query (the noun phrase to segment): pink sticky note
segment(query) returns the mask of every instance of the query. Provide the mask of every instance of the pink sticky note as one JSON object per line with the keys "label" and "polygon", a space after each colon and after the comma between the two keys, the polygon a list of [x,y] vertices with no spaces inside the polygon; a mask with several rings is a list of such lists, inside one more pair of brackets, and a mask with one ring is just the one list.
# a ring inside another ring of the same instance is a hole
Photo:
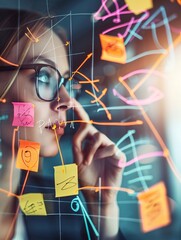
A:
{"label": "pink sticky note", "polygon": [[12,126],[19,126],[30,127],[34,127],[34,105],[32,103],[20,102],[12,102],[12,103],[14,107],[14,116]]}

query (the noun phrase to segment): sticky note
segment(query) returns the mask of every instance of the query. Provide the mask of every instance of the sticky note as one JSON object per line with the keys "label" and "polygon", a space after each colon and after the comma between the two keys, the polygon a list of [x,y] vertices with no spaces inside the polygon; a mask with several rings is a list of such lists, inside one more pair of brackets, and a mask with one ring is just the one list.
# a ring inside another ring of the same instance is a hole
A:
{"label": "sticky note", "polygon": [[12,103],[14,107],[14,114],[12,126],[16,126],[33,127],[34,125],[34,105],[32,103],[20,102],[12,102]]}
{"label": "sticky note", "polygon": [[58,197],[62,197],[66,196],[77,195],[78,193],[78,178],[77,165],[75,164],[66,164],[68,165],[56,166],[54,167],[54,171],[55,189],[55,196]]}
{"label": "sticky note", "polygon": [[161,182],[153,186],[148,190],[137,195],[140,203],[140,215],[142,224],[142,228],[143,232],[148,232],[162,227],[168,225],[171,221],[169,208],[166,194],[166,190],[165,186],[163,182]]}
{"label": "sticky note", "polygon": [[126,63],[126,51],[123,38],[115,36],[101,34],[99,35],[102,49],[101,59],[104,60],[119,63]]}
{"label": "sticky note", "polygon": [[20,207],[22,211],[23,211],[25,215],[34,215],[45,216],[47,215],[46,208],[44,203],[43,194],[39,193],[29,193],[27,194],[21,195],[19,199],[20,203]]}
{"label": "sticky note", "polygon": [[129,10],[133,12],[133,13],[137,15],[137,14],[141,14],[140,13],[152,8],[153,8],[153,1],[151,0],[125,0],[125,4],[126,3]]}
{"label": "sticky note", "polygon": [[40,145],[39,143],[26,140],[21,140],[20,139],[19,144],[20,142],[17,157],[16,166],[17,168],[27,170],[36,172],[38,171],[39,161],[39,157]]}

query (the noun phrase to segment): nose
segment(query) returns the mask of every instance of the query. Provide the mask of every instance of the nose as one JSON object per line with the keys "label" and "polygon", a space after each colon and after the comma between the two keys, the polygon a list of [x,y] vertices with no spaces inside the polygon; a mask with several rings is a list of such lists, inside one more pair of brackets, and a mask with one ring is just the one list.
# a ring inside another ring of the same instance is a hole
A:
{"label": "nose", "polygon": [[71,99],[67,91],[63,85],[62,85],[59,91],[59,95],[56,100],[55,109],[57,111],[66,111],[71,108],[72,108],[73,104]]}

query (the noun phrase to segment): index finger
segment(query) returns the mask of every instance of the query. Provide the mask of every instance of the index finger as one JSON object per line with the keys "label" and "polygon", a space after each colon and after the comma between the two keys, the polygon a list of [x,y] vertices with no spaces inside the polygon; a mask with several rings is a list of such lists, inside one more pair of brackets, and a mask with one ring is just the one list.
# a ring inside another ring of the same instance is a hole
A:
{"label": "index finger", "polygon": [[82,106],[77,100],[73,99],[73,104],[75,113],[78,118],[78,120],[79,120],[81,121],[82,119],[82,123],[91,123],[91,121],[88,114],[87,113]]}

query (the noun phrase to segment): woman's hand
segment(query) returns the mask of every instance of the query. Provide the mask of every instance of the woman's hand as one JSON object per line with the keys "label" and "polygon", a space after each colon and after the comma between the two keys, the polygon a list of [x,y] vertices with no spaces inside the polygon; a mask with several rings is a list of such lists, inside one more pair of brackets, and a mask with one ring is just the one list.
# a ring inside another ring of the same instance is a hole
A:
{"label": "woman's hand", "polygon": [[[75,100],[74,101],[75,112],[79,120],[83,121],[81,122],[77,132],[75,134],[73,138],[73,145],[74,159],[78,166],[78,175],[80,187],[89,187],[89,190],[84,190],[83,193],[87,202],[90,215],[98,216],[98,213],[105,217],[101,221],[101,228],[102,230],[100,234],[103,239],[116,239],[119,229],[119,209],[117,203],[117,191],[112,187],[118,187],[121,185],[122,175],[122,169],[118,165],[119,160],[123,161],[127,160],[126,159],[125,155],[121,152],[109,138],[102,133],[97,130],[90,122],[89,117],[81,105]],[[102,187],[101,193],[95,192],[95,187]],[[98,223],[98,217],[94,217],[93,220],[95,224]],[[102,188],[104,187],[108,187],[106,190]],[[91,187],[94,187],[94,190],[91,190]],[[101,212],[99,211],[99,207],[101,207]]]}
{"label": "woman's hand", "polygon": [[[73,148],[75,161],[78,165],[78,175],[81,187],[89,186],[96,187],[119,187],[121,183],[122,173],[122,169],[118,167],[118,163],[120,160],[125,161],[125,156],[115,145],[109,138],[102,133],[97,130],[94,126],[89,123],[81,123],[79,129],[75,134],[73,138]],[[101,201],[105,204],[109,204],[116,200],[117,191],[109,189],[110,190],[101,190]],[[81,105],[75,100],[75,112],[79,120],[82,120],[86,122],[90,120],[87,114]],[[85,196],[91,198],[90,201],[94,200],[94,196],[98,194],[93,192],[95,191],[88,190]],[[89,199],[85,199],[88,201]]]}

